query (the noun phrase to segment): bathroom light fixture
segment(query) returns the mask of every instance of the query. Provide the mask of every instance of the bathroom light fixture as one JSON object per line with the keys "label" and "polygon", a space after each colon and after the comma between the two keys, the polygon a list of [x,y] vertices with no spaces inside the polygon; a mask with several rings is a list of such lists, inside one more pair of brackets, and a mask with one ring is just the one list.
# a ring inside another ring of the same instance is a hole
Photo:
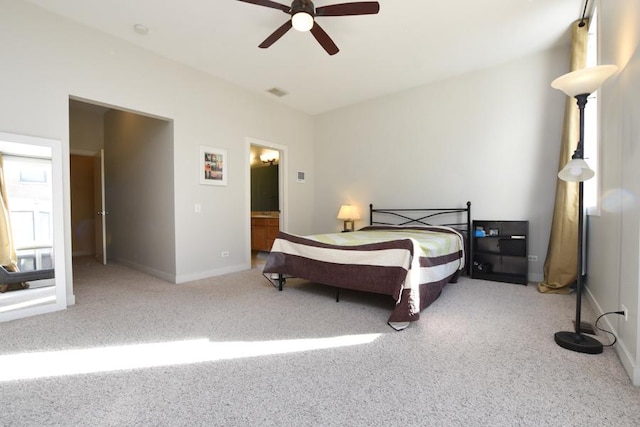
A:
{"label": "bathroom light fixture", "polygon": [[354,221],[360,219],[358,209],[354,206],[349,204],[341,205],[337,218],[344,221],[344,225],[343,232],[349,232],[354,231]]}
{"label": "bathroom light fixture", "polygon": [[266,152],[260,155],[260,159],[263,163],[273,165],[278,159],[278,153],[276,152]]}
{"label": "bathroom light fixture", "polygon": [[582,333],[581,324],[581,308],[583,285],[583,225],[584,219],[583,182],[593,177],[594,173],[583,159],[584,129],[584,109],[586,105],[588,96],[600,87],[618,68],[613,65],[603,65],[595,67],[586,68],[568,73],[554,80],[551,84],[553,88],[561,90],[568,95],[576,98],[579,111],[579,140],[571,161],[557,174],[560,179],[571,182],[578,182],[578,244],[576,290],[576,308],[575,331],[564,331],[556,332],[554,336],[555,342],[563,348],[577,352],[591,354],[598,354],[603,352],[603,344],[598,340]]}

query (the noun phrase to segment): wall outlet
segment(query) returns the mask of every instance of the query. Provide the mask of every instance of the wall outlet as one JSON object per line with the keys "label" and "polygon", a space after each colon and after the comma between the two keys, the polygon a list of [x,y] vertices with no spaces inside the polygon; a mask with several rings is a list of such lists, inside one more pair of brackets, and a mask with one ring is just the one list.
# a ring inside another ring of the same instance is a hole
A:
{"label": "wall outlet", "polygon": [[538,260],[538,256],[536,255],[528,255],[528,261],[533,262],[537,262]]}
{"label": "wall outlet", "polygon": [[624,318],[625,322],[628,321],[628,309],[622,303],[621,306],[621,311],[625,312],[624,313]]}
{"label": "wall outlet", "polygon": [[230,253],[228,252],[230,251],[223,251],[221,254],[222,257],[228,257]]}

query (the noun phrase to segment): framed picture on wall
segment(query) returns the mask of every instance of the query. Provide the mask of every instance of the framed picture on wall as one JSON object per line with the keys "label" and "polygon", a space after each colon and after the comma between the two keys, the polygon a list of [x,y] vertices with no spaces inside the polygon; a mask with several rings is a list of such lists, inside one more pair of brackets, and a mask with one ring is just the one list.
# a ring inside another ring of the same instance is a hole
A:
{"label": "framed picture on wall", "polygon": [[227,150],[204,146],[200,146],[199,159],[199,168],[200,184],[209,185],[227,185],[228,171],[228,165]]}

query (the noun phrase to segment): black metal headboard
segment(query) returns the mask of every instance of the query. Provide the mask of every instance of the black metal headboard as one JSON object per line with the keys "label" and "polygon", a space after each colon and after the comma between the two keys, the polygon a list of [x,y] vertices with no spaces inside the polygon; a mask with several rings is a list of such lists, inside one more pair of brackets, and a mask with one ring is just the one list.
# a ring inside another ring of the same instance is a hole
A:
{"label": "black metal headboard", "polygon": [[461,232],[466,238],[466,270],[468,275],[471,275],[472,243],[471,202],[467,200],[465,208],[409,208],[389,209],[373,208],[373,204],[369,204],[370,210],[370,225],[384,225],[407,226],[415,225],[440,226],[447,226],[455,229]]}

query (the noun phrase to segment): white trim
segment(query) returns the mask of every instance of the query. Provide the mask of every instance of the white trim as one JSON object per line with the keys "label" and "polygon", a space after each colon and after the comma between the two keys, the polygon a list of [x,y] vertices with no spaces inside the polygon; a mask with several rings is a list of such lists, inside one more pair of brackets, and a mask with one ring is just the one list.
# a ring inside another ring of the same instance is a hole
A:
{"label": "white trim", "polygon": [[[175,279],[171,280],[163,277],[162,278],[176,284],[180,284],[198,280],[207,279],[213,277],[234,273],[244,271],[250,269],[250,264],[248,268],[244,261],[243,263],[205,271],[180,275],[176,275]],[[157,277],[161,277],[154,274],[148,273]],[[249,264],[251,262],[249,259]]]}
{"label": "white trim", "polygon": [[112,261],[116,263],[144,273],[161,279],[167,281],[171,283],[175,283],[175,276],[159,270],[143,265],[124,259],[119,258]]}

